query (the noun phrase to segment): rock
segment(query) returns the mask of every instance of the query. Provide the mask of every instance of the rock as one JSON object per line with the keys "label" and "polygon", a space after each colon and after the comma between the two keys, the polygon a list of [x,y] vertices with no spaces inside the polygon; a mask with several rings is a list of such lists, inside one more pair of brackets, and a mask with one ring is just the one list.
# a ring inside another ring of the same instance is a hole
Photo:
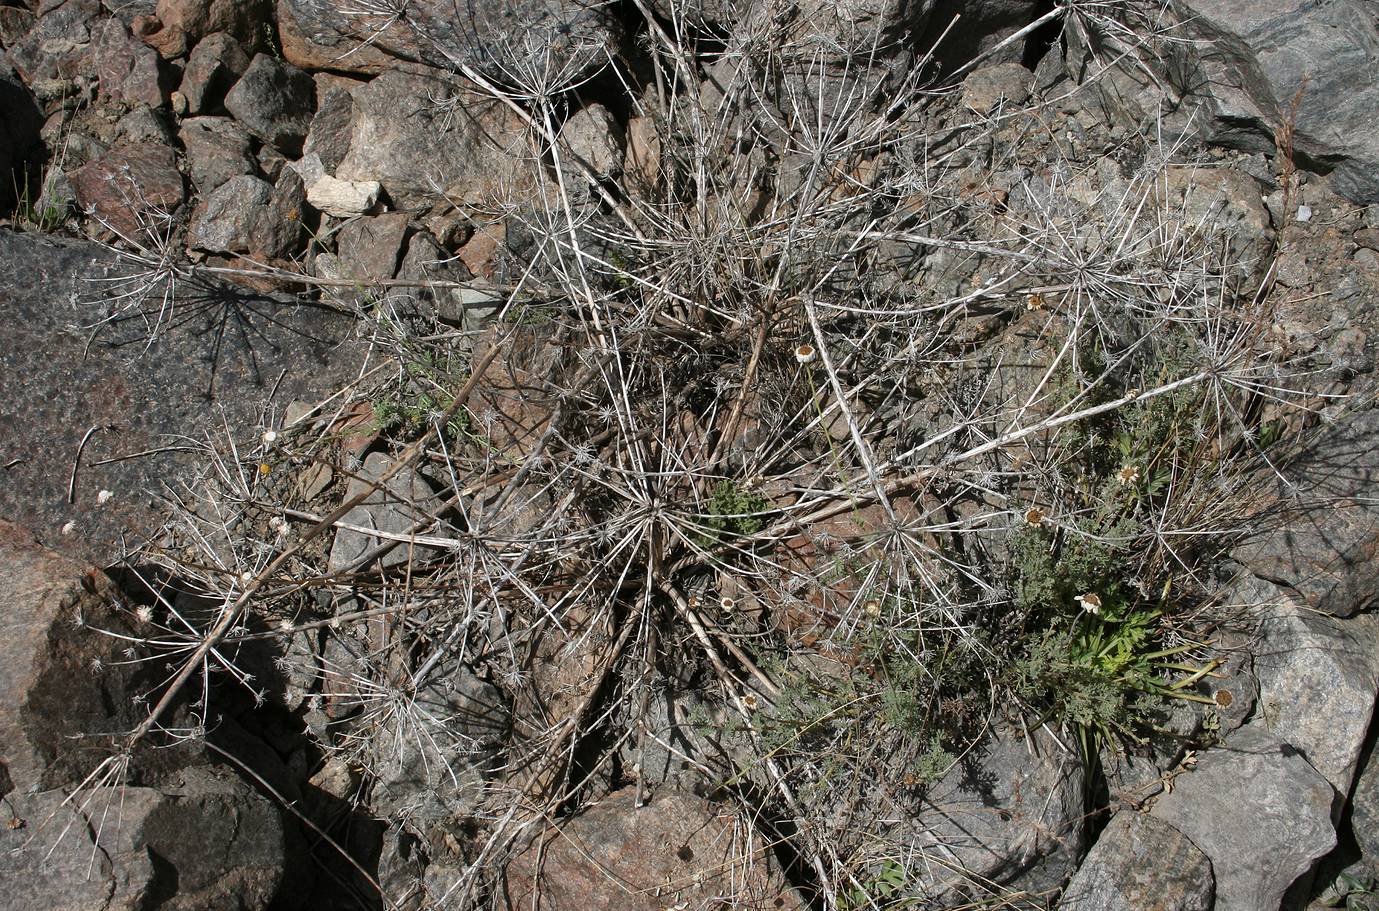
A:
{"label": "rock", "polygon": [[1150,907],[1162,911],[1211,911],[1214,893],[1214,878],[1211,864],[1203,853],[1175,828],[1161,820],[1132,811],[1120,811],[1112,818],[1066,888],[1058,906],[1059,911],[1141,911]]}
{"label": "rock", "polygon": [[[1045,11],[1045,5],[1036,0],[937,0],[928,16],[928,27],[916,44],[924,50],[935,48],[935,56],[944,70],[950,70],[994,49],[1003,40],[1028,24]],[[998,52],[991,53],[984,59],[988,63],[1020,62],[1025,49],[1024,40],[1011,43]],[[958,24],[950,29],[956,16]]]}
{"label": "rock", "polygon": [[383,186],[377,181],[354,181],[340,180],[325,174],[308,184],[306,190],[306,200],[312,207],[325,214],[340,218],[348,218],[371,212],[378,206]]}
{"label": "rock", "polygon": [[502,350],[487,366],[470,399],[471,413],[477,417],[476,432],[486,437],[494,448],[514,458],[523,458],[549,425],[557,400],[553,385],[561,374],[563,352],[559,346],[550,344],[549,331],[542,327],[524,328],[508,336],[504,326],[492,326],[475,340],[472,361],[479,363],[493,346],[500,345]]}
{"label": "rock", "polygon": [[1341,620],[1311,612],[1281,591],[1262,606],[1264,614],[1253,656],[1260,687],[1257,724],[1261,724],[1304,757],[1341,794],[1349,793],[1374,710],[1379,680],[1379,616],[1367,615]]}
{"label": "rock", "polygon": [[623,167],[625,141],[623,131],[606,108],[596,103],[589,103],[579,110],[562,127],[560,135],[568,143],[570,151],[588,165],[595,177],[604,178],[621,174]]}
{"label": "rock", "polygon": [[433,672],[430,681],[384,722],[383,730],[373,741],[374,757],[370,765],[378,777],[373,790],[372,809],[381,816],[406,823],[421,832],[436,822],[473,813],[483,796],[485,781],[493,774],[498,745],[510,722],[501,692],[463,667],[443,672]]}
{"label": "rock", "polygon": [[81,94],[91,80],[91,24],[98,21],[99,3],[95,0],[60,0],[55,3],[46,4],[38,20],[21,39],[8,48],[7,55],[9,62],[32,92],[46,104]]}
{"label": "rock", "polygon": [[1026,103],[1031,96],[1033,74],[1018,63],[1002,63],[975,69],[963,80],[962,103],[969,109],[984,116],[1000,110],[1008,113]]}
{"label": "rock", "polygon": [[142,238],[144,242],[169,228],[170,217],[181,205],[184,199],[183,177],[177,169],[173,151],[165,145],[146,143],[128,143],[118,145],[69,174],[77,202],[104,226],[132,240]]}
{"label": "rock", "polygon": [[1208,139],[1248,151],[1273,151],[1275,132],[1292,117],[1295,123],[1294,146],[1303,166],[1328,172],[1336,192],[1356,203],[1379,203],[1379,138],[1371,127],[1379,113],[1379,88],[1369,76],[1379,67],[1379,31],[1370,4],[1357,0],[1317,3],[1307,0],[1281,0],[1262,11],[1238,0],[1189,0],[1178,7],[1185,34],[1195,40],[1179,62],[1171,84],[1186,87],[1190,99],[1206,106]]}
{"label": "rock", "polygon": [[1371,873],[1379,874],[1379,761],[1374,760],[1374,743],[1370,742],[1362,756],[1350,799],[1350,824],[1356,842]]}
{"label": "rock", "polygon": [[512,911],[534,907],[533,893],[541,895],[540,907],[551,911],[659,911],[679,905],[687,908],[710,907],[730,895],[732,907],[749,911],[797,911],[807,906],[785,881],[771,852],[755,839],[743,834],[752,829],[738,820],[731,808],[672,791],[659,794],[648,805],[636,809],[634,789],[618,791],[534,842],[509,862],[504,875],[504,905]]}
{"label": "rock", "polygon": [[272,259],[288,258],[300,250],[303,232],[302,215],[306,200],[303,182],[296,172],[284,169],[274,185],[266,206],[258,212],[251,234],[250,249],[256,256]]}
{"label": "rock", "polygon": [[171,127],[159,111],[148,106],[140,106],[121,117],[115,126],[115,138],[117,142],[130,143],[149,143],[169,146],[173,144],[174,138]]}
{"label": "rock", "polygon": [[254,174],[256,169],[249,134],[232,119],[223,117],[196,117],[182,121],[180,135],[193,185],[201,196],[207,196],[233,177]]}
{"label": "rock", "polygon": [[97,24],[93,30],[92,58],[99,83],[101,96],[108,101],[134,106],[141,105],[157,108],[165,104],[171,88],[169,76],[161,67],[158,54],[132,36],[125,24],[118,19],[112,17]]}
{"label": "rock", "polygon": [[284,60],[304,70],[335,70],[368,75],[374,75],[407,64],[381,50],[371,41],[360,42],[343,37],[321,25],[322,20],[314,15],[309,17],[305,27],[293,11],[294,0],[277,0],[276,11],[277,32]]}
{"label": "rock", "polygon": [[661,174],[661,138],[653,118],[646,115],[630,119],[626,132],[625,167],[634,187],[648,194],[659,185]]}
{"label": "rock", "polygon": [[102,0],[102,5],[107,12],[118,18],[126,25],[132,27],[133,22],[140,16],[153,16],[156,12],[156,0]]}
{"label": "rock", "polygon": [[[346,501],[372,490],[365,499],[342,518],[331,549],[328,564],[332,573],[354,566],[366,554],[385,544],[393,545],[381,558],[380,565],[385,568],[406,564],[411,560],[422,561],[434,557],[438,551],[432,547],[408,543],[415,524],[427,529],[442,507],[442,503],[423,478],[409,467],[404,469],[385,484],[373,489],[386,472],[393,468],[394,461],[383,453],[369,453],[356,476],[351,478],[345,492]],[[392,536],[385,538],[371,533],[372,529]]]}
{"label": "rock", "polygon": [[[471,66],[493,78],[507,81],[524,72],[553,72],[571,84],[594,75],[616,56],[620,34],[617,19],[607,7],[565,0],[520,0],[499,4],[471,4],[458,16],[452,0],[412,0],[400,16],[356,5],[316,0],[282,0],[279,13],[286,11],[298,34],[309,39],[308,43],[331,48],[332,68],[369,72],[384,65],[373,55],[353,61],[353,51],[363,44],[404,60],[419,60],[443,70]],[[293,54],[309,54],[312,61],[321,60],[320,53],[294,46]],[[284,36],[284,54],[290,44]]]}
{"label": "rock", "polygon": [[322,95],[307,135],[303,149],[303,155],[316,154],[324,169],[331,173],[335,172],[349,150],[351,134],[351,123],[354,107],[351,92],[341,88],[332,88]]}
{"label": "rock", "polygon": [[131,617],[112,608],[120,599],[118,590],[106,574],[43,547],[25,530],[0,519],[0,599],[6,606],[6,634],[0,643],[0,794],[16,788],[37,791],[73,784],[85,777],[94,761],[88,752],[73,748],[81,736],[133,728],[142,715],[133,700],[141,685],[154,685],[126,666],[118,666],[118,640],[96,631],[104,628],[118,635],[132,635]]}
{"label": "rock", "polygon": [[20,828],[0,829],[0,883],[7,884],[8,906],[18,911],[88,911],[92,909],[132,911],[147,907],[150,896],[158,896],[157,907],[169,911],[225,911],[270,907],[285,877],[286,841],[281,815],[269,800],[223,771],[199,768],[186,771],[178,782],[160,788],[108,786],[81,792],[78,803],[66,802],[64,790],[9,796],[2,802],[9,818],[23,821]]}
{"label": "rock", "polygon": [[158,0],[154,20],[143,24],[146,31],[143,39],[164,57],[169,59],[184,55],[206,36],[216,32],[225,32],[247,44],[254,40],[268,18],[272,6],[265,0]]}
{"label": "rock", "polygon": [[[351,318],[284,298],[254,296],[207,279],[179,280],[172,289],[92,243],[0,232],[0,309],[9,319],[6,345],[0,347],[0,387],[44,391],[0,400],[0,464],[9,464],[0,491],[0,513],[28,527],[49,547],[106,565],[162,525],[166,496],[200,467],[205,454],[166,446],[168,432],[223,437],[226,428],[256,428],[275,391],[284,403],[295,399],[318,401],[349,381],[360,363]],[[95,427],[84,448],[71,504],[68,491],[75,453],[89,429]],[[106,294],[138,290],[142,283],[151,296],[115,301]],[[158,321],[166,305],[177,319]],[[113,287],[109,279],[129,279]],[[175,292],[165,304],[164,290]]]}
{"label": "rock", "polygon": [[308,74],[268,54],[259,53],[255,56],[247,69],[225,97],[226,109],[255,136],[290,155],[299,152],[312,120],[315,95],[314,82]]}
{"label": "rock", "polygon": [[[504,301],[501,296],[477,290],[422,286],[410,290],[422,310],[442,321],[469,329],[484,328],[491,324]],[[410,240],[398,274],[399,278],[424,282],[469,282],[474,278],[466,266],[456,257],[448,255],[428,232],[417,232]]]}
{"label": "rock", "polygon": [[28,32],[36,22],[36,17],[33,11],[22,7],[5,6],[0,8],[0,48],[6,48],[17,44]]}
{"label": "rock", "polygon": [[1160,797],[1151,815],[1175,828],[1207,856],[1216,877],[1215,911],[1254,911],[1279,907],[1288,888],[1334,847],[1338,838],[1331,822],[1335,791],[1300,753],[1260,727],[1248,724],[1229,737],[1223,747],[1202,753],[1194,771],[1176,777],[1174,790]]}
{"label": "rock", "polygon": [[1273,532],[1236,549],[1231,556],[1257,576],[1295,591],[1305,607],[1344,618],[1372,607],[1379,592],[1379,507],[1370,496],[1379,478],[1379,409],[1368,408],[1348,414],[1345,421],[1330,428],[1289,470],[1289,482],[1278,486],[1280,502],[1325,503],[1325,507],[1305,506],[1289,510]]}
{"label": "rock", "polygon": [[186,112],[193,116],[214,111],[221,106],[228,91],[247,70],[250,60],[242,46],[227,32],[214,32],[198,42],[192,51],[185,67],[179,89],[186,100]]}
{"label": "rock", "polygon": [[254,242],[254,229],[273,192],[273,187],[255,176],[241,175],[228,180],[209,195],[197,207],[189,232],[190,245],[196,248],[213,252],[243,253],[249,251]]}
{"label": "rock", "polygon": [[[453,202],[483,202],[509,191],[519,156],[526,155],[526,130],[517,117],[501,104],[463,97],[456,82],[389,71],[353,92],[354,109],[349,150],[334,174],[343,181],[380,181],[394,204],[403,209],[421,208],[444,195]],[[447,104],[459,106],[450,117],[444,114]]]}
{"label": "rock", "polygon": [[918,894],[950,902],[980,884],[994,883],[1032,893],[1060,888],[1074,870],[1081,852],[1083,770],[1078,757],[1066,754],[1051,738],[1041,735],[1029,743],[1008,730],[992,735],[954,766],[942,779],[929,785],[908,818],[884,827],[886,840],[909,851],[943,859],[929,867],[929,875],[907,885]]}
{"label": "rock", "polygon": [[402,251],[408,225],[407,215],[400,213],[388,213],[383,215],[357,218],[346,225],[338,232],[336,253],[344,276],[357,279],[364,284],[389,280],[394,277]]}

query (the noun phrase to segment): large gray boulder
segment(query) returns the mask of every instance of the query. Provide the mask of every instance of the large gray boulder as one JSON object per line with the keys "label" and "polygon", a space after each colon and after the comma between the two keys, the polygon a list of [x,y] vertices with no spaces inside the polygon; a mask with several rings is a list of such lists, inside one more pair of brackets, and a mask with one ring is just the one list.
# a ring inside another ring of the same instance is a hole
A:
{"label": "large gray boulder", "polygon": [[1215,911],[1256,911],[1279,908],[1286,891],[1336,845],[1337,837],[1331,820],[1336,791],[1307,761],[1302,754],[1261,727],[1248,724],[1229,737],[1223,747],[1204,752],[1193,771],[1176,777],[1174,789],[1160,798],[1151,816],[1172,826],[1206,855],[1216,876]]}

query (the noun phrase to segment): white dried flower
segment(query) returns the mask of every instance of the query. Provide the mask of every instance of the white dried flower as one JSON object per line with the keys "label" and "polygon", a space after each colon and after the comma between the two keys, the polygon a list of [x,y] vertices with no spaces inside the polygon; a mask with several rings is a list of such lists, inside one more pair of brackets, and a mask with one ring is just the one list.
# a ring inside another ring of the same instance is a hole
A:
{"label": "white dried flower", "polygon": [[1093,592],[1088,592],[1078,596],[1076,600],[1078,604],[1084,612],[1095,615],[1099,615],[1102,607],[1102,601],[1099,595]]}
{"label": "white dried flower", "polygon": [[97,505],[104,505],[111,500],[114,495],[113,492],[107,489],[103,489],[98,492],[96,499]]}
{"label": "white dried flower", "polygon": [[795,356],[798,363],[803,364],[808,364],[813,362],[817,357],[817,350],[811,345],[806,343],[798,346],[795,350]]}
{"label": "white dried flower", "polygon": [[1140,479],[1140,472],[1138,467],[1134,465],[1128,465],[1121,468],[1117,474],[1117,482],[1123,486],[1128,486],[1137,483]]}
{"label": "white dried flower", "polygon": [[148,624],[153,621],[154,613],[151,605],[140,605],[135,610],[135,616],[141,623]]}
{"label": "white dried flower", "polygon": [[278,435],[274,430],[267,430],[262,435],[261,440],[265,446],[270,446],[277,441]]}

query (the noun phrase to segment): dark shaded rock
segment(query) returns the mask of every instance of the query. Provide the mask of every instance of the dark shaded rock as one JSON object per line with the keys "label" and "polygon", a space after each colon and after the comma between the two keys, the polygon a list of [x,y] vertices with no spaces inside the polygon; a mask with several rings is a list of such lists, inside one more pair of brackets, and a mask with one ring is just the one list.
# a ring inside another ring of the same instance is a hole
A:
{"label": "dark shaded rock", "polygon": [[0,206],[14,202],[14,188],[24,184],[23,174],[19,172],[26,161],[42,151],[41,133],[43,118],[36,101],[23,84],[0,65]]}
{"label": "dark shaded rock", "polygon": [[[346,181],[380,181],[396,206],[408,210],[428,205],[443,194],[455,202],[490,200],[510,190],[518,159],[526,153],[526,129],[519,119],[501,104],[464,95],[461,86],[452,81],[389,71],[353,92],[354,109],[349,150],[333,176]],[[444,107],[458,105],[448,116]]]}
{"label": "dark shaded rock", "polygon": [[1274,532],[1236,549],[1231,555],[1255,575],[1295,591],[1306,607],[1344,618],[1372,607],[1379,592],[1379,505],[1371,496],[1379,479],[1379,409],[1369,408],[1348,414],[1345,421],[1332,426],[1289,471],[1288,485],[1279,484],[1280,503],[1299,502],[1316,505],[1287,510],[1283,521],[1274,524]]}
{"label": "dark shaded rock", "polygon": [[177,780],[159,788],[109,786],[81,793],[78,802],[64,804],[65,792],[55,790],[4,799],[9,818],[23,820],[21,828],[0,830],[6,851],[0,852],[0,880],[7,888],[7,907],[17,909],[70,909],[80,911],[149,908],[151,900],[167,911],[239,911],[246,908],[267,908],[278,893],[285,875],[286,839],[279,810],[241,781],[221,771],[201,768],[186,770]]}
{"label": "dark shaded rock", "polygon": [[[152,533],[161,522],[164,491],[178,485],[205,456],[169,439],[166,434],[224,434],[224,426],[254,430],[273,391],[282,401],[317,400],[347,381],[357,367],[358,351],[349,343],[350,318],[294,300],[253,295],[208,280],[179,281],[174,290],[91,243],[54,240],[0,231],[0,300],[9,328],[0,347],[0,386],[36,392],[9,396],[0,404],[0,465],[6,466],[0,490],[0,513],[30,527],[48,546],[105,564]],[[91,427],[73,492],[75,502],[68,503],[68,486],[78,446]],[[137,291],[143,284],[149,297],[113,301],[114,294]],[[95,334],[87,326],[110,320]],[[165,305],[163,291],[177,291]],[[122,285],[99,280],[128,278]]]}
{"label": "dark shaded rock", "polygon": [[729,806],[712,804],[695,797],[671,791],[658,794],[647,806],[636,807],[635,788],[611,794],[598,804],[541,837],[508,863],[505,874],[503,905],[512,910],[532,907],[534,892],[541,896],[540,907],[553,911],[658,911],[681,902],[687,907],[712,906],[716,896],[732,895],[732,907],[749,911],[789,911],[806,906],[784,880],[771,852],[755,840],[740,843],[742,827]]}
{"label": "dark shaded rock", "polygon": [[289,154],[298,154],[312,121],[316,86],[309,75],[293,66],[270,55],[260,53],[254,57],[248,68],[225,97],[225,108],[255,136]]}
{"label": "dark shaded rock", "polygon": [[1211,864],[1203,853],[1176,829],[1161,820],[1131,811],[1121,811],[1112,818],[1068,885],[1058,906],[1059,911],[1141,911],[1150,907],[1163,911],[1211,911],[1214,892],[1214,878]]}
{"label": "dark shaded rock", "polygon": [[1203,753],[1193,771],[1176,777],[1174,789],[1160,798],[1151,815],[1173,826],[1208,857],[1216,878],[1215,911],[1250,911],[1279,907],[1287,890],[1336,844],[1336,832],[1331,823],[1335,791],[1300,753],[1260,727],[1248,724],[1229,737],[1224,746]]}
{"label": "dark shaded rock", "polygon": [[384,484],[377,483],[394,467],[394,460],[381,453],[370,453],[345,490],[345,501],[370,491],[369,495],[343,517],[330,551],[329,566],[332,572],[354,566],[366,555],[385,545],[392,546],[377,562],[384,568],[405,564],[410,560],[422,561],[434,557],[438,552],[434,547],[412,543],[414,527],[429,528],[435,516],[441,512],[442,502],[422,477],[410,467],[404,468]]}
{"label": "dark shaded rock", "polygon": [[256,171],[250,136],[239,124],[229,118],[219,117],[197,117],[182,121],[180,135],[193,185],[201,196],[208,195],[231,178],[242,175],[251,175]]}
{"label": "dark shaded rock", "polygon": [[354,219],[340,230],[337,241],[337,256],[342,274],[365,283],[390,280],[394,277],[402,251],[408,225],[407,215],[400,213],[388,213],[381,215]]}
{"label": "dark shaded rock", "polygon": [[327,173],[333,174],[349,150],[351,134],[351,123],[354,107],[351,93],[341,88],[332,88],[322,96],[308,133],[303,150],[303,155],[316,154]]}
{"label": "dark shaded rock", "polygon": [[418,60],[446,70],[469,65],[499,80],[517,72],[547,70],[564,75],[570,83],[589,76],[606,66],[610,55],[616,55],[620,31],[614,12],[606,6],[565,0],[517,0],[502,4],[472,3],[457,7],[452,0],[412,0],[401,17],[336,0],[284,0],[299,32],[316,42],[337,49],[335,69],[347,69],[354,66],[347,51],[366,43],[404,60]]}
{"label": "dark shaded rock", "polygon": [[158,54],[133,36],[125,24],[118,19],[111,17],[93,27],[92,60],[99,83],[100,95],[106,100],[131,106],[144,105],[156,108],[165,104],[171,88],[169,75],[160,65]]}
{"label": "dark shaded rock", "polygon": [[272,186],[254,176],[242,175],[228,180],[208,196],[198,205],[191,224],[189,238],[190,246],[212,252],[244,253],[250,250],[253,243],[253,232],[262,211],[268,204],[273,191]]}
{"label": "dark shaded rock", "polygon": [[[421,311],[443,321],[469,329],[483,328],[492,321],[503,302],[501,296],[466,289],[423,285],[408,290]],[[399,278],[422,282],[459,283],[472,281],[473,277],[466,266],[457,257],[447,254],[428,232],[418,232],[410,240],[398,274]]]}
{"label": "dark shaded rock", "polygon": [[509,725],[508,711],[500,691],[465,668],[461,667],[433,673],[429,682],[418,689],[413,702],[388,718],[373,745],[375,752],[371,766],[377,775],[370,807],[382,817],[405,822],[416,831],[425,831],[437,822],[475,812],[484,795],[484,783],[492,775],[499,744]]}
{"label": "dark shaded rock", "polygon": [[305,189],[299,174],[289,169],[284,169],[275,183],[266,205],[259,211],[251,231],[250,250],[258,256],[273,259],[289,257],[299,250],[303,234],[302,214],[305,206]]}
{"label": "dark shaded rock", "polygon": [[158,0],[154,20],[144,24],[144,40],[165,58],[181,57],[207,36],[216,32],[226,32],[242,42],[249,43],[255,40],[271,12],[271,2],[267,0]]}
{"label": "dark shaded rock", "polygon": [[1355,841],[1371,874],[1379,875],[1379,761],[1374,758],[1374,742],[1370,741],[1363,754],[1350,798],[1350,822]]}
{"label": "dark shaded rock", "polygon": [[226,94],[249,67],[250,59],[238,41],[228,33],[218,32],[206,36],[192,49],[178,89],[186,100],[188,114],[193,116],[214,111],[222,105]]}
{"label": "dark shaded rock", "polygon": [[100,741],[96,735],[130,729],[143,718],[133,699],[142,691],[134,669],[119,665],[119,641],[97,630],[127,635],[134,632],[129,614],[122,615],[112,606],[120,601],[118,589],[102,572],[42,547],[27,531],[0,519],[0,601],[6,605],[6,634],[0,641],[0,793],[15,789],[40,791],[80,782],[99,759],[96,753],[76,746]]}
{"label": "dark shaded rock", "polygon": [[119,144],[69,174],[77,204],[98,220],[105,227],[131,239],[141,238],[145,242],[166,229],[172,215],[184,201],[183,177],[177,168],[174,152],[165,145],[146,143]]}
{"label": "dark shaded rock", "polygon": [[0,8],[0,48],[7,48],[17,43],[33,26],[37,20],[32,10],[20,7],[6,6]]}
{"label": "dark shaded rock", "polygon": [[[923,52],[935,47],[935,57],[946,70],[950,70],[994,49],[1001,41],[1033,21],[1044,9],[1045,4],[1037,0],[936,0],[928,16],[928,27],[918,39],[917,45]],[[995,64],[1020,61],[1025,50],[1024,41],[1016,41],[986,57],[985,62]],[[950,29],[956,16],[958,25]],[[946,29],[949,33],[939,42]]]}

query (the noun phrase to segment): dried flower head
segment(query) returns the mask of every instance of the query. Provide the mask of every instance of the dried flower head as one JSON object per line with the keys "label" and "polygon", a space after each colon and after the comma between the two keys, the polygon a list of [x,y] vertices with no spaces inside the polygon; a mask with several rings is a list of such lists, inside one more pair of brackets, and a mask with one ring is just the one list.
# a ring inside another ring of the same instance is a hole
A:
{"label": "dried flower head", "polygon": [[756,711],[759,707],[759,701],[756,695],[750,693],[743,696],[741,701],[743,706],[749,711]]}
{"label": "dried flower head", "polygon": [[1096,615],[1100,614],[1102,606],[1102,601],[1099,595],[1093,592],[1090,592],[1079,595],[1076,600],[1078,604],[1084,612]]}
{"label": "dried flower head", "polygon": [[1024,514],[1024,519],[1027,524],[1032,527],[1041,527],[1047,517],[1046,513],[1038,507],[1030,507]]}
{"label": "dried flower head", "polygon": [[1118,470],[1117,477],[1118,483],[1124,486],[1135,484],[1140,480],[1140,472],[1138,466],[1132,465],[1127,465]]}
{"label": "dried flower head", "polygon": [[1026,310],[1031,312],[1036,311],[1043,310],[1046,305],[1044,297],[1037,293],[1032,293],[1027,296],[1025,303]]}
{"label": "dried flower head", "polygon": [[98,505],[105,505],[114,496],[113,492],[107,489],[102,489],[97,493],[96,501]]}
{"label": "dried flower head", "polygon": [[795,356],[798,363],[803,364],[808,364],[813,362],[817,357],[817,350],[811,345],[806,343],[798,346],[795,350]]}
{"label": "dried flower head", "polygon": [[881,606],[878,600],[872,599],[866,602],[863,606],[863,610],[866,615],[874,619],[880,617],[881,613]]}
{"label": "dried flower head", "polygon": [[725,613],[732,612],[736,606],[735,600],[731,597],[723,596],[720,600],[720,609]]}
{"label": "dried flower head", "polygon": [[135,614],[137,618],[141,623],[148,624],[153,621],[154,613],[151,605],[140,605],[135,610]]}
{"label": "dried flower head", "polygon": [[270,446],[277,441],[278,435],[274,430],[267,430],[262,434],[261,439],[265,446]]}

